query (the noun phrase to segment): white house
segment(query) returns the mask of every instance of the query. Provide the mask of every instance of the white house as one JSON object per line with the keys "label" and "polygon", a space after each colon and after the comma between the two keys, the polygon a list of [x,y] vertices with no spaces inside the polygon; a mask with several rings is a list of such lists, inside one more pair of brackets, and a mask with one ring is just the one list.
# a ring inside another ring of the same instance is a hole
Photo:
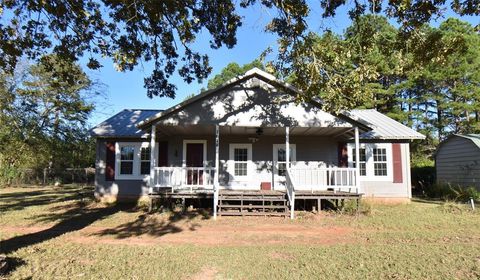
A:
{"label": "white house", "polygon": [[[386,199],[409,200],[411,196],[409,142],[415,139],[424,139],[423,135],[374,110],[356,110],[335,114],[324,112],[320,102],[296,103],[294,95],[298,93],[297,89],[256,68],[215,89],[204,92],[166,110],[125,110],[110,118],[92,129],[92,135],[97,138],[96,179],[96,195],[103,198],[108,197],[122,198],[147,196],[159,193],[205,195],[213,200],[214,214],[221,207],[216,205],[229,190],[246,194],[259,193],[284,194],[291,211],[299,197],[306,198],[307,193],[336,195],[343,194]],[[315,196],[319,203],[324,196]]]}

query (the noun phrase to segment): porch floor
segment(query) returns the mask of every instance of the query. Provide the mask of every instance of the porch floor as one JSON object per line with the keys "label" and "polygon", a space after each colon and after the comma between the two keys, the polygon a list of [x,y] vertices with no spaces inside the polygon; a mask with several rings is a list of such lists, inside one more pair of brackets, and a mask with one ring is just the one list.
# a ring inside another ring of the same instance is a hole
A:
{"label": "porch floor", "polygon": [[[295,199],[358,199],[362,197],[363,193],[358,193],[342,191],[325,190],[319,191],[297,190],[295,192]],[[158,197],[183,198],[213,198],[213,190],[209,189],[192,189],[194,190],[184,189],[176,190],[172,192],[171,188],[160,188],[148,196],[153,198]],[[263,196],[271,196],[286,195],[286,191],[274,190],[254,190],[250,189],[246,190],[240,190],[220,189],[219,194],[232,195],[243,195],[250,196],[254,195]]]}

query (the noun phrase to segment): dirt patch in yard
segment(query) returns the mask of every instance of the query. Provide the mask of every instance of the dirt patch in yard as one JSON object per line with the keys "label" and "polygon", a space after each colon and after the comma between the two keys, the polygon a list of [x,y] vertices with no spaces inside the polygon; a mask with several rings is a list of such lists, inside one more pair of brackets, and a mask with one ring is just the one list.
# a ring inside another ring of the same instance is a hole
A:
{"label": "dirt patch in yard", "polygon": [[269,224],[268,220],[264,220],[262,224],[256,225],[251,224],[247,227],[242,225],[235,225],[235,219],[231,219],[232,225],[219,224],[219,225],[211,223],[205,224],[198,224],[193,228],[189,225],[175,225],[176,231],[158,236],[153,232],[123,238],[115,234],[103,234],[110,229],[104,229],[86,228],[81,235],[71,235],[68,238],[75,242],[80,242],[84,243],[95,242],[114,244],[135,244],[139,245],[146,244],[186,244],[210,246],[237,246],[283,244],[330,244],[349,243],[353,241],[352,229],[335,227],[330,228],[306,226],[295,224],[282,225],[276,224]]}
{"label": "dirt patch in yard", "polygon": [[[290,244],[323,244],[327,245],[353,242],[355,240],[352,228],[336,227],[327,227],[320,225],[304,224],[283,220],[267,218],[235,218],[221,218],[217,221],[206,220],[182,221],[175,222],[149,221],[144,224],[135,224],[135,228],[123,225],[112,227],[88,226],[80,230],[63,235],[68,241],[86,244],[98,244],[155,245],[187,244],[209,246],[236,246]],[[3,227],[1,231],[20,234],[39,232],[49,227],[20,227],[9,226]]]}

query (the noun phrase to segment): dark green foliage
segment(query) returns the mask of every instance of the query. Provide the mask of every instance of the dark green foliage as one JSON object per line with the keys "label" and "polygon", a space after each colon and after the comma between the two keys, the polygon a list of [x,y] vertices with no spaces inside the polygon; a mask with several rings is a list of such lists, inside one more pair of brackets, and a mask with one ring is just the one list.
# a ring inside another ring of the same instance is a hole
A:
{"label": "dark green foliage", "polygon": [[471,197],[476,201],[480,201],[480,191],[479,191],[473,187],[468,187],[456,186],[448,184],[434,184],[427,186],[424,190],[424,195],[430,198],[436,198],[445,200],[449,200],[461,202],[467,202]]}
{"label": "dark green foliage", "polygon": [[412,192],[417,195],[422,195],[425,191],[427,189],[432,186],[435,182],[436,173],[434,165],[428,166],[415,166],[414,167],[412,163],[411,172]]}
{"label": "dark green foliage", "polygon": [[260,69],[265,70],[263,63],[259,60],[255,60],[242,66],[241,66],[234,62],[230,63],[224,68],[223,68],[221,72],[208,81],[207,89],[212,89],[222,85],[231,79],[243,74],[247,71],[255,67]]}
{"label": "dark green foliage", "polygon": [[407,35],[400,29],[393,27],[384,17],[375,15],[358,16],[342,36],[327,32],[322,35],[310,33],[294,45],[285,57],[287,62],[277,66],[277,71],[290,78],[290,82],[302,91],[299,100],[321,99],[327,111],[337,112],[354,108],[374,108],[400,122],[428,136],[424,141],[417,141],[412,144],[412,166],[433,166],[433,155],[439,142],[452,133],[475,133],[480,131],[480,65],[480,35],[471,24],[457,19],[448,19],[435,28],[424,24],[414,32]]}
{"label": "dark green foliage", "polygon": [[[130,71],[144,61],[153,63],[152,73],[143,80],[149,97],[156,96],[175,97],[176,86],[169,81],[176,72],[187,83],[204,80],[211,71],[208,56],[193,48],[198,36],[209,36],[211,49],[217,49],[223,46],[230,48],[236,44],[236,32],[243,22],[238,10],[259,4],[271,17],[265,27],[267,31],[278,35],[279,62],[289,64],[290,52],[303,37],[308,30],[307,19],[311,15],[312,5],[319,5],[300,0],[243,0],[238,3],[232,0],[140,1],[93,0],[77,1],[61,1],[9,0],[0,2],[0,67],[12,73],[20,58],[37,59],[52,52],[64,60],[73,61],[83,57],[88,58],[87,66],[92,69],[97,69],[102,66],[98,57],[111,58],[119,71]],[[346,6],[352,19],[358,19],[361,15],[383,13],[397,20],[402,26],[402,30],[410,32],[420,27],[431,19],[441,15],[448,6],[459,15],[479,15],[478,0],[453,1],[450,5],[445,0],[427,1],[372,1],[320,0],[323,17],[334,17],[338,8]]]}
{"label": "dark green foliage", "polygon": [[9,184],[13,178],[18,177],[27,169],[37,174],[42,174],[44,168],[59,170],[72,167],[83,167],[92,166],[94,162],[94,141],[90,139],[86,127],[86,121],[94,107],[91,98],[97,94],[94,90],[92,83],[88,77],[78,65],[62,60],[55,56],[41,57],[39,63],[19,70],[14,76],[1,72],[0,99],[0,152],[0,180]]}

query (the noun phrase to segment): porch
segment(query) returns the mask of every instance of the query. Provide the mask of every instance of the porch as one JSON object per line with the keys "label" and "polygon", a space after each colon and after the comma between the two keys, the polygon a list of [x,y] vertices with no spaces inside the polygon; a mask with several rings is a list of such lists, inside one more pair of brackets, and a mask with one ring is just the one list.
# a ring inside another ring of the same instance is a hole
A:
{"label": "porch", "polygon": [[[290,167],[286,171],[291,182],[286,181],[282,181],[276,186],[262,190],[271,190],[285,191],[287,187],[287,183],[294,184],[297,191],[308,191],[312,193],[316,192],[329,191],[335,192],[339,191],[359,193],[359,188],[357,184],[355,168],[341,167],[314,168],[296,167],[294,163],[290,163]],[[215,186],[215,174],[218,168],[212,167],[153,167],[152,193],[163,192],[179,193],[183,192],[198,193],[213,193]],[[248,191],[261,190],[262,188],[260,180],[256,186],[249,186],[243,190]],[[229,186],[223,186],[219,184],[219,190],[234,190],[241,191],[242,189],[233,189]]]}
{"label": "porch", "polygon": [[[304,205],[310,205],[312,211],[320,211],[324,205],[333,205],[338,207],[348,200],[353,200],[357,202],[357,210],[358,208],[358,203],[363,194],[353,192],[328,190],[324,191],[295,191],[295,197],[293,202],[290,201],[286,191],[264,190],[232,190],[222,189],[218,191],[216,215],[221,216],[269,216],[292,217],[292,211],[300,209],[309,209]],[[208,205],[214,198],[214,194],[213,190],[209,191],[203,190],[195,190],[191,191],[183,189],[172,192],[170,188],[160,188],[154,193],[150,194],[151,201],[150,210],[160,201],[169,208],[176,204],[173,202],[181,199],[184,210],[188,206],[187,201],[207,201]]]}
{"label": "porch", "polygon": [[[244,198],[269,195],[278,194],[283,195],[289,216],[294,218],[295,199],[305,199],[307,194],[309,199],[326,199],[339,196],[348,199],[358,199],[361,194],[357,167],[338,167],[338,143],[350,139],[354,136],[358,145],[358,128],[342,127],[283,128],[279,127],[237,127],[213,125],[197,125],[193,126],[152,126],[151,135],[152,158],[149,185],[149,194],[153,197],[175,197],[180,198],[208,196],[212,198],[214,217],[222,213],[222,199],[234,192],[240,192]],[[173,151],[173,155],[182,154],[181,160],[169,161],[167,166],[157,166],[154,153],[158,128],[160,136],[168,137],[172,141],[177,136],[177,148]],[[241,208],[250,209],[256,207],[260,209],[273,208],[282,208],[265,205],[265,199],[261,205],[252,206],[251,200],[247,206],[239,205],[240,213],[244,214]],[[280,144],[283,139],[284,144]]]}

